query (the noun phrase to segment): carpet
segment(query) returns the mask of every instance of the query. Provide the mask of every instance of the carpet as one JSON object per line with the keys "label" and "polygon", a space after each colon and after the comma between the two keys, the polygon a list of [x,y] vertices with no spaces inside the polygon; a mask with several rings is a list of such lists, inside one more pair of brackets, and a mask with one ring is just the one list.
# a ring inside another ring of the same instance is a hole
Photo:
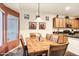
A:
{"label": "carpet", "polygon": [[[7,56],[23,56],[23,51],[21,47],[19,47],[19,48],[13,51],[6,55]],[[65,56],[79,56],[75,54],[69,51],[68,50],[65,54]]]}

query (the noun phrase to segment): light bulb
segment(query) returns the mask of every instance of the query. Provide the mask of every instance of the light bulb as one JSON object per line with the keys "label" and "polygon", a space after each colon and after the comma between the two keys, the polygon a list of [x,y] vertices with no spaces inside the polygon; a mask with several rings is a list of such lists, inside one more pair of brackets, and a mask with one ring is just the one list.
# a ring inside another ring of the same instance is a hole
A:
{"label": "light bulb", "polygon": [[41,20],[41,17],[37,17],[37,20]]}
{"label": "light bulb", "polygon": [[71,9],[70,8],[72,7],[68,6],[64,9],[67,11]]}

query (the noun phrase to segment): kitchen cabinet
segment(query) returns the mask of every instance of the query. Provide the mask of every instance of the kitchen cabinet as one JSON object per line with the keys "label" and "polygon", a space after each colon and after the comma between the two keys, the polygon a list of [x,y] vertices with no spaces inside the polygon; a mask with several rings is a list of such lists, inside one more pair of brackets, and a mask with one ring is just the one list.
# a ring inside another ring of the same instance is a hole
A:
{"label": "kitchen cabinet", "polygon": [[57,28],[65,28],[65,23],[66,23],[65,19],[57,18],[56,18],[53,23],[54,23],[53,26]]}
{"label": "kitchen cabinet", "polygon": [[60,20],[61,19],[57,18],[55,20],[55,26],[56,28],[60,27]]}
{"label": "kitchen cabinet", "polygon": [[73,20],[75,19],[71,20],[72,29],[73,28],[79,28],[79,20]]}
{"label": "kitchen cabinet", "polygon": [[56,28],[79,28],[79,20],[71,19],[60,18],[56,18],[55,20],[54,18],[53,27]]}

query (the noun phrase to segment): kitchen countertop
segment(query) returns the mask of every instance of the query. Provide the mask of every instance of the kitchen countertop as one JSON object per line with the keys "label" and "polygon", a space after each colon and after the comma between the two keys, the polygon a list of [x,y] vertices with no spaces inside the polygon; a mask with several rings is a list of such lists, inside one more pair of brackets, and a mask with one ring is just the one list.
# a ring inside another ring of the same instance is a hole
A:
{"label": "kitchen countertop", "polygon": [[[74,38],[79,38],[79,33],[75,33],[77,34],[65,34],[69,37]],[[54,34],[58,34],[56,35],[60,34],[64,34],[62,33],[52,33]]]}

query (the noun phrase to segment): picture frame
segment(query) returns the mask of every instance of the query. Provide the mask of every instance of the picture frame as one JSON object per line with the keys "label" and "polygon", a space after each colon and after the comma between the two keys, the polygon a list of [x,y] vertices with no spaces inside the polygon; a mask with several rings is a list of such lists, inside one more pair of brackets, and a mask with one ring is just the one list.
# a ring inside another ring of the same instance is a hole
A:
{"label": "picture frame", "polygon": [[45,17],[48,22],[49,20],[49,16],[47,16]]}
{"label": "picture frame", "polygon": [[44,22],[39,22],[39,29],[46,29],[46,23]]}
{"label": "picture frame", "polygon": [[28,14],[24,14],[24,19],[28,19],[29,20],[30,19],[30,15]]}
{"label": "picture frame", "polygon": [[36,29],[37,27],[37,23],[35,22],[29,22],[29,29]]}

